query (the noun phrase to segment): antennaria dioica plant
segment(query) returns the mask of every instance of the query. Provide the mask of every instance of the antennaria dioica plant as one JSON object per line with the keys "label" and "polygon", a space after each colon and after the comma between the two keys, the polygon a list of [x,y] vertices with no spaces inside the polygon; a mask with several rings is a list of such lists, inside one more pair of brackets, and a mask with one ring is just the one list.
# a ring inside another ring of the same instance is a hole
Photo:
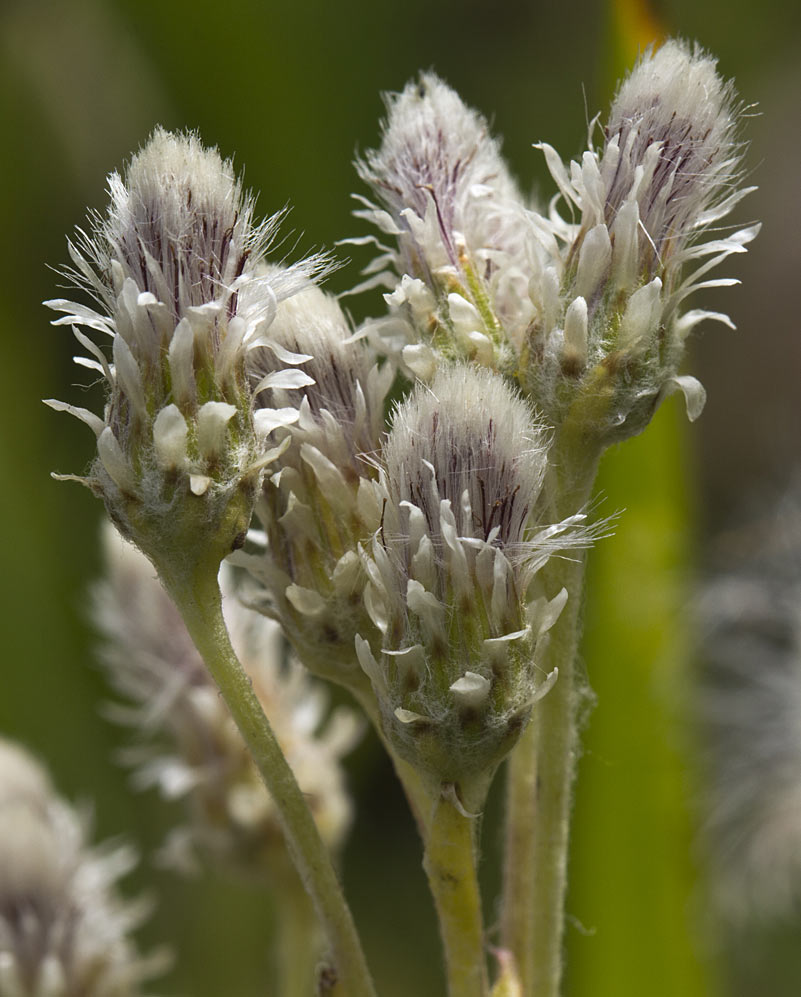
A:
{"label": "antennaria dioica plant", "polygon": [[[708,273],[731,254],[743,251],[758,229],[724,230],[718,224],[743,196],[735,95],[703,50],[672,40],[640,57],[579,161],[565,165],[550,144],[539,144],[559,193],[548,208],[522,196],[484,119],[432,72],[389,97],[380,145],[356,163],[369,192],[355,213],[379,233],[351,240],[376,247],[358,290],[385,287],[386,312],[354,328],[337,300],[316,285],[332,264],[320,255],[292,265],[269,257],[280,218],[259,224],[232,166],[193,135],[157,130],[123,172],[109,177],[110,206],[71,242],[69,279],[94,301],[50,300],[88,355],[76,358],[107,383],[103,416],[63,402],[48,403],[81,419],[97,436],[97,457],[81,481],[102,499],[114,527],[149,559],[181,618],[160,603],[159,631],[127,624],[140,600],[159,600],[133,580],[114,610],[98,595],[112,683],[132,704],[124,718],[140,727],[136,753],[141,778],[190,803],[189,834],[172,835],[173,861],[196,846],[298,892],[270,828],[278,826],[322,927],[319,992],[356,997],[376,992],[331,857],[346,831],[348,807],[337,765],[352,738],[320,727],[320,706],[300,733],[286,718],[320,697],[296,666],[348,690],[374,726],[392,760],[417,822],[441,930],[449,997],[556,997],[560,990],[569,816],[582,685],[575,671],[586,549],[607,531],[592,515],[592,488],[604,449],[643,431],[665,396],[680,391],[692,420],[703,409],[704,388],[680,370],[686,336],[702,319],[729,321],[719,313],[685,308],[691,292],[732,282]],[[497,967],[491,967],[478,880],[479,820],[490,784],[506,758],[507,808]],[[325,807],[304,774],[302,734],[332,773]],[[290,995],[314,984],[289,966],[283,984]],[[154,733],[175,741],[167,756],[147,744]],[[211,675],[240,733],[209,694]],[[258,771],[272,797],[269,813],[253,784]]]}

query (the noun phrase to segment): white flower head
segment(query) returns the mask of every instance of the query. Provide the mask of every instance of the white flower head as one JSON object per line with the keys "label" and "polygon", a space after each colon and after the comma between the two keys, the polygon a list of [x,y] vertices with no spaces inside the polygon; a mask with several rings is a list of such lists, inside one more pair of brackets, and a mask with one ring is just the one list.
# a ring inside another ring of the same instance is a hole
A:
{"label": "white flower head", "polygon": [[253,225],[253,196],[245,194],[229,160],[223,162],[217,150],[204,148],[195,134],[176,135],[157,128],[147,145],[132,159],[123,177],[116,171],[108,178],[110,201],[107,217],[100,222],[92,246],[83,238],[82,244],[103,266],[100,273],[81,271],[90,287],[112,312],[123,280],[131,278],[142,291],[149,291],[171,309],[176,324],[188,309],[215,301],[245,271],[252,268],[251,256],[259,257],[263,244],[269,241],[274,219],[259,228]]}
{"label": "white flower head", "polygon": [[118,894],[116,882],[135,865],[135,856],[127,846],[89,846],[87,821],[55,793],[47,775],[35,760],[15,744],[0,740],[0,993],[13,997],[35,997],[45,994],[55,997],[133,997],[141,992],[140,983],[166,968],[164,953],[142,958],[130,936],[146,914],[146,904],[125,902]]}
{"label": "white flower head", "polygon": [[[245,371],[245,355],[256,335],[263,340],[279,301],[299,288],[323,263],[319,257],[267,277],[260,264],[277,228],[278,215],[257,226],[253,220],[253,197],[244,193],[230,160],[223,160],[215,149],[205,149],[194,134],[172,134],[158,128],[143,149],[134,156],[123,173],[109,176],[110,203],[105,216],[93,215],[91,235],[81,231],[69,247],[74,267],[65,274],[96,299],[96,308],[59,298],[46,304],[65,315],[54,324],[70,324],[88,356],[77,357],[75,362],[100,374],[108,389],[103,417],[58,401],[48,404],[77,416],[96,432],[98,457],[84,483],[102,496],[117,526],[149,553],[161,550],[180,529],[195,541],[201,528],[224,556],[247,526],[251,505],[265,466],[273,459],[253,425],[251,389]],[[79,329],[80,325],[111,340],[110,356]]]}
{"label": "white flower head", "polygon": [[44,807],[53,792],[51,780],[41,765],[24,749],[12,741],[0,740],[0,805],[15,799],[23,799],[34,807]]}
{"label": "white flower head", "polygon": [[[167,863],[191,869],[199,855],[210,856],[249,875],[280,876],[287,859],[276,810],[243,741],[179,615],[145,558],[108,527],[105,533],[107,574],[94,590],[94,617],[103,637],[101,658],[113,687],[121,698],[108,709],[109,716],[136,730],[136,739],[122,757],[134,770],[138,788],[156,786],[167,800],[183,799],[187,805],[187,823],[173,830],[163,851]],[[343,707],[326,720],[327,696],[286,652],[279,625],[242,605],[232,588],[230,570],[223,566],[224,612],[232,641],[300,785],[308,800],[323,838],[334,851],[341,846],[350,823],[351,807],[340,759],[354,745],[360,730],[354,714]]]}
{"label": "white flower head", "polygon": [[580,216],[576,223],[551,213],[551,264],[533,276],[530,291],[537,315],[529,330],[526,387],[553,425],[559,425],[576,402],[571,419],[580,419],[603,446],[641,431],[662,399],[677,388],[685,394],[689,418],[697,418],[706,398],[697,380],[677,376],[688,332],[705,317],[732,325],[726,315],[699,310],[680,315],[681,304],[696,289],[738,283],[728,278],[707,279],[709,271],[731,254],[742,252],[757,233],[758,225],[727,234],[714,226],[753,188],[740,187],[742,148],[737,136],[739,113],[732,86],[717,74],[715,60],[698,48],[671,39],[655,52],[649,48],[619,88],[610,113],[601,150],[591,147],[567,169],[551,146],[540,144],[566,206]]}
{"label": "white flower head", "polygon": [[[379,205],[363,200],[365,207],[354,214],[374,223],[396,246],[379,246],[379,255],[365,272],[374,275],[359,289],[378,283],[394,289],[386,298],[392,309],[391,325],[401,320],[407,322],[409,346],[420,340],[431,343],[446,356],[475,360],[493,367],[507,363],[519,343],[532,309],[526,291],[525,266],[538,249],[534,226],[485,119],[464,104],[459,96],[433,73],[424,73],[399,94],[389,95],[381,145],[356,163],[361,178],[370,185]],[[419,374],[412,360],[408,367]]]}
{"label": "white flower head", "polygon": [[[338,301],[312,285],[280,306],[270,334],[281,348],[309,357],[303,368],[313,382],[293,392],[272,384],[260,391],[256,417],[271,420],[274,440],[284,439],[285,447],[274,465],[274,474],[265,482],[255,510],[268,540],[263,553],[237,555],[256,581],[251,600],[279,620],[303,663],[314,672],[341,682],[366,684],[354,652],[354,635],[371,626],[361,599],[364,577],[357,545],[370,536],[377,526],[381,512],[368,500],[373,494],[365,490],[377,474],[374,461],[383,429],[385,399],[395,374],[390,363],[379,365],[365,338],[354,338]],[[266,385],[277,358],[273,350],[252,350],[252,378]]]}
{"label": "white flower head", "polygon": [[458,786],[463,801],[485,783],[524,727],[534,702],[550,688],[557,675],[546,676],[538,665],[538,643],[559,615],[567,593],[543,593],[536,573],[557,550],[588,544],[580,515],[550,528],[531,524],[546,466],[547,437],[526,403],[498,375],[478,367],[442,368],[429,386],[418,385],[396,411],[382,456],[383,522],[364,558],[369,580],[364,599],[382,638],[380,647],[360,637],[358,644],[361,664],[371,679],[381,707],[385,732],[400,753],[432,779]]}

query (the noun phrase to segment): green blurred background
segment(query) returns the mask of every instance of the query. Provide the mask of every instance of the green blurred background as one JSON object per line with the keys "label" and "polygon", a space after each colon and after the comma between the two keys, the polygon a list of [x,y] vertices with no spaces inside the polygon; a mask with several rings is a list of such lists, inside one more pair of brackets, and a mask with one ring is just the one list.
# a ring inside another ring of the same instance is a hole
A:
{"label": "green blurred background", "polygon": [[[748,168],[761,190],[742,205],[737,220],[764,219],[765,229],[746,260],[727,266],[745,285],[702,303],[731,312],[740,332],[713,327],[696,341],[688,367],[705,382],[711,399],[700,423],[686,428],[676,400],[665,406],[645,436],[608,455],[602,472],[603,512],[625,509],[615,536],[592,553],[583,658],[599,703],[588,717],[577,791],[568,923],[568,997],[796,996],[801,988],[801,925],[762,926],[737,946],[707,910],[694,837],[699,785],[693,736],[689,617],[693,578],[709,536],[736,520],[742,498],[758,483],[781,483],[799,456],[801,344],[796,305],[799,271],[801,112],[801,7],[778,0],[667,0],[646,10],[632,1],[558,1],[375,4],[361,0],[298,3],[129,0],[4,0],[0,5],[0,208],[5,233],[0,243],[3,361],[0,365],[0,515],[3,561],[0,577],[0,732],[23,740],[50,764],[61,789],[73,799],[92,799],[99,836],[125,835],[140,843],[144,862],[129,887],[150,891],[158,906],[142,935],[145,946],[166,938],[177,953],[176,968],[154,988],[169,997],[252,997],[271,993],[268,932],[279,912],[263,894],[213,875],[188,883],[148,862],[171,817],[156,798],[131,794],[125,772],[111,760],[125,738],[98,714],[105,692],[92,658],[85,592],[98,567],[97,528],[102,507],[85,490],[49,480],[49,470],[80,471],[89,461],[92,437],[78,423],[45,409],[38,399],[53,396],[92,407],[99,399],[79,388],[69,333],[50,327],[40,300],[62,293],[52,270],[66,261],[65,237],[92,206],[103,208],[105,176],[143,142],[155,124],[194,129],[242,166],[265,214],[291,203],[290,226],[302,252],[366,230],[350,217],[354,151],[376,144],[382,90],[398,89],[421,68],[433,68],[492,120],[520,182],[553,193],[533,142],[545,138],[566,157],[582,151],[588,118],[606,107],[616,76],[653,29],[697,39],[719,57],[721,70],[760,113],[747,122]],[[411,825],[387,765],[370,739],[356,753],[350,771],[360,815],[344,860],[346,882],[383,997],[434,997],[442,991],[436,930]],[[496,791],[484,821],[488,921],[492,924],[502,804]],[[356,280],[358,260],[330,280],[339,291]],[[355,316],[379,304],[351,301]]]}

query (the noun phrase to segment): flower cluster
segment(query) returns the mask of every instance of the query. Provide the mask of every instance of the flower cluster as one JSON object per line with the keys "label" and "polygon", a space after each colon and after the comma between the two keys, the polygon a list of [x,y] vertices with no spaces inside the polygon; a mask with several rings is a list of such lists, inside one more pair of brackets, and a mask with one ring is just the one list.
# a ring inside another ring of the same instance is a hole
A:
{"label": "flower cluster", "polygon": [[[123,756],[136,769],[135,782],[140,788],[156,785],[167,799],[186,799],[189,824],[172,831],[162,854],[170,864],[191,869],[197,852],[215,857],[249,874],[271,877],[287,863],[283,840],[273,801],[266,793],[258,772],[175,608],[146,559],[109,528],[105,534],[107,574],[94,591],[94,617],[105,640],[100,653],[112,685],[124,699],[108,709],[110,716],[138,731],[137,741]],[[291,657],[285,656],[279,625],[245,608],[232,591],[230,572],[226,572],[224,611],[234,645],[310,806],[321,834],[332,851],[339,850],[350,823],[351,810],[340,759],[355,744],[360,726],[353,712],[341,707],[323,724],[328,698]]]}
{"label": "flower cluster", "polygon": [[[583,551],[603,530],[585,521],[602,449],[643,429],[666,394],[681,389],[691,419],[702,411],[704,388],[679,372],[687,333],[703,318],[729,322],[722,314],[682,308],[692,291],[734,282],[707,276],[727,256],[744,251],[758,227],[732,232],[717,225],[743,197],[735,95],[703,51],[673,40],[643,56],[618,91],[596,146],[566,166],[549,144],[540,146],[558,190],[548,210],[526,200],[512,179],[486,121],[431,72],[388,99],[381,145],[356,164],[373,195],[355,213],[382,233],[355,241],[377,249],[359,288],[383,285],[388,312],[355,330],[337,300],[312,282],[329,264],[321,255],[289,268],[266,261],[279,216],[259,224],[232,166],[194,137],[157,130],[124,171],[109,178],[110,206],[70,243],[69,279],[94,298],[93,307],[63,299],[49,302],[89,355],[75,358],[106,382],[103,416],[62,402],[48,403],[88,423],[97,436],[97,456],[83,482],[102,498],[117,530],[151,560],[164,588],[135,549],[110,538],[108,576],[93,599],[107,671],[121,698],[111,713],[140,732],[126,754],[138,783],[187,802],[191,817],[167,842],[170,860],[188,865],[198,849],[271,879],[290,852],[329,936],[331,966],[344,993],[374,992],[328,852],[340,847],[351,817],[340,762],[356,736],[349,710],[322,721],[328,704],[297,663],[348,688],[378,728],[417,816],[445,944],[450,992],[486,992],[485,946],[475,869],[474,826],[494,773],[533,718],[510,772],[508,861],[525,867],[538,896],[521,896],[507,867],[502,935],[512,989],[529,992],[529,953],[537,951],[538,973],[556,990],[579,682],[574,675]],[[41,962],[3,961],[7,915],[0,888],[0,990],[26,996]],[[127,916],[111,913],[112,955]],[[102,350],[80,327],[111,339]],[[530,793],[537,782],[536,829]]]}
{"label": "flower cluster", "polygon": [[525,203],[517,193],[484,121],[435,76],[426,75],[389,101],[382,146],[357,165],[381,204],[369,203],[355,214],[369,219],[397,241],[397,249],[385,246],[370,268],[394,290],[386,298],[392,316],[376,325],[416,375],[430,379],[440,359],[456,354],[513,375],[559,434],[565,424],[600,447],[643,430],[661,399],[677,388],[684,392],[691,419],[703,408],[704,392],[698,381],[678,374],[687,332],[705,317],[730,323],[726,316],[699,310],[679,312],[688,294],[701,288],[736,282],[727,278],[707,279],[708,272],[730,254],[743,251],[758,229],[754,226],[727,235],[714,227],[752,188],[739,188],[741,147],[736,139],[737,113],[732,87],[719,78],[712,57],[673,40],[655,52],[648,50],[621,86],[610,110],[601,150],[591,147],[567,169],[549,144],[540,145],[566,207],[578,220],[563,219],[554,205],[548,214]]}
{"label": "flower cluster", "polygon": [[[107,384],[107,400],[103,416],[55,400],[48,403],[81,419],[97,433],[97,459],[83,482],[102,497],[115,524],[151,556],[182,537],[184,552],[201,537],[223,557],[236,545],[247,528],[264,467],[276,456],[265,449],[252,409],[253,392],[245,370],[245,356],[254,343],[270,344],[265,334],[279,301],[299,288],[322,264],[320,258],[267,275],[261,263],[276,231],[279,215],[254,225],[252,197],[244,193],[229,161],[223,161],[216,150],[204,149],[194,134],[176,135],[157,129],[145,147],[133,157],[123,176],[113,172],[109,178],[110,203],[106,216],[93,215],[91,235],[81,231],[69,248],[74,266],[66,276],[96,299],[96,308],[63,299],[50,300],[49,307],[66,314],[54,324],[70,324],[88,356],[78,356],[75,362],[98,373]],[[309,378],[294,366],[272,374],[269,383],[289,387],[307,383]],[[111,360],[78,326],[111,338]],[[303,360],[274,347],[283,362],[295,366]]]}
{"label": "flower cluster", "polygon": [[364,596],[368,611],[383,640],[377,647],[361,636],[357,640],[360,662],[370,678],[381,706],[384,730],[398,752],[438,783],[455,784],[463,800],[469,798],[472,779],[485,780],[514,743],[526,722],[532,706],[552,685],[557,673],[546,675],[539,665],[538,644],[559,615],[568,594],[563,590],[549,599],[536,583],[539,569],[559,550],[588,544],[581,514],[549,528],[533,526],[532,517],[546,470],[547,436],[525,403],[497,373],[460,365],[440,370],[429,386],[419,385],[397,409],[380,458],[381,477],[372,486],[384,514],[381,526],[363,556],[369,582]]}
{"label": "flower cluster", "polygon": [[164,954],[141,958],[129,936],[145,916],[145,905],[124,901],[117,893],[116,882],[135,865],[135,857],[127,846],[93,848],[87,844],[87,821],[55,794],[46,772],[29,754],[11,742],[0,740],[0,992],[6,997],[131,997],[141,992],[140,983],[165,968]]}

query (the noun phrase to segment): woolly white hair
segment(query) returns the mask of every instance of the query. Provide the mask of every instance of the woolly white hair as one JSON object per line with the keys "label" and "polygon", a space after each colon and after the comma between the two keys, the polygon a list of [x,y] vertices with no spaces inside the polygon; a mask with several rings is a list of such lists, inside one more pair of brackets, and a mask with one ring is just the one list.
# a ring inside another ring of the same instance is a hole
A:
{"label": "woolly white hair", "polygon": [[430,534],[437,537],[440,527],[440,500],[449,500],[462,534],[486,540],[495,537],[502,546],[513,547],[523,540],[529,514],[540,489],[546,466],[547,437],[544,428],[535,421],[530,407],[502,377],[482,367],[455,366],[441,369],[429,387],[420,386],[397,408],[383,453],[390,492],[395,502],[411,502],[424,513]]}
{"label": "woolly white hair", "polygon": [[382,145],[379,150],[370,152],[356,164],[361,177],[373,187],[395,216],[400,216],[405,209],[412,209],[422,219],[433,199],[441,219],[443,230],[462,229],[464,222],[462,214],[466,200],[474,185],[485,186],[504,196],[516,196],[516,187],[500,154],[499,142],[490,136],[487,122],[480,114],[465,105],[458,94],[433,73],[422,73],[418,81],[410,81],[401,93],[386,96],[387,118],[384,124]]}
{"label": "woolly white hair", "polygon": [[[606,129],[607,149],[614,144],[619,156],[613,178],[606,179],[606,212],[608,225],[624,202],[633,197],[639,201],[641,220],[659,256],[665,243],[688,234],[703,221],[703,213],[718,198],[731,192],[731,184],[739,173],[739,146],[735,139],[736,121],[733,86],[717,75],[716,60],[697,46],[691,47],[681,40],[670,40],[655,52],[648,50],[621,85],[613,103]],[[641,166],[640,184],[635,171]]]}

